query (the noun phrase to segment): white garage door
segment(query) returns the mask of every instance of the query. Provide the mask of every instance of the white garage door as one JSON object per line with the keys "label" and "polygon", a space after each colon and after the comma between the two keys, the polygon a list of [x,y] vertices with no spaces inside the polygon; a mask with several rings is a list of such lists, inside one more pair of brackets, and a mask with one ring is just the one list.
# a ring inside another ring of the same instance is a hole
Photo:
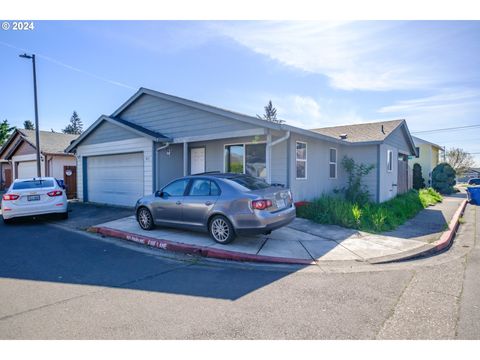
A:
{"label": "white garage door", "polygon": [[137,200],[144,195],[144,168],[143,153],[133,153],[129,154],[125,154],[102,156],[92,156],[87,158],[87,181],[88,201],[100,203],[129,206],[134,206]]}
{"label": "white garage door", "polygon": [[23,162],[19,162],[17,168],[18,174],[17,178],[21,179],[37,177],[36,161],[27,161]]}

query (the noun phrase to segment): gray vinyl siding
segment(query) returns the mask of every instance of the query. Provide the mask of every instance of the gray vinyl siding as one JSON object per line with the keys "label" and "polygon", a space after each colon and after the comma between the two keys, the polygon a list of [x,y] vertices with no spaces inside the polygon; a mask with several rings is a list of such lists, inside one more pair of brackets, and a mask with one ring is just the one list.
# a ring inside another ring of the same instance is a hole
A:
{"label": "gray vinyl siding", "polygon": [[386,138],[384,143],[388,145],[390,145],[398,149],[401,153],[411,154],[411,149],[409,145],[408,137],[405,130],[403,126],[400,126],[394,131]]}
{"label": "gray vinyl siding", "polygon": [[113,124],[107,121],[103,121],[100,125],[83,140],[82,145],[88,145],[104,143],[108,142],[124,140],[136,138],[141,137],[133,132],[119,126]]}
{"label": "gray vinyl siding", "polygon": [[365,145],[361,146],[344,146],[339,154],[338,161],[338,173],[344,184],[341,186],[346,186],[348,179],[348,175],[341,164],[343,157],[346,156],[353,159],[356,164],[373,165],[375,166],[367,175],[362,178],[362,184],[365,185],[372,201],[377,201],[378,173],[378,166],[377,162],[378,154],[378,145]]}
{"label": "gray vinyl siding", "polygon": [[156,190],[159,190],[171,181],[175,179],[183,176],[183,144],[171,144],[168,148],[157,151],[156,163],[157,173]]}
{"label": "gray vinyl siding", "polygon": [[131,122],[137,124],[150,130],[155,131],[172,138],[192,136],[208,135],[216,133],[223,133],[231,131],[244,130],[259,128],[254,125],[231,119],[173,102],[147,95],[142,95],[119,115],[120,118]]}
{"label": "gray vinyl siding", "polygon": [[[380,187],[379,190],[379,201],[382,202],[389,200],[397,195],[398,169],[398,152],[397,148],[389,144],[381,144],[379,147],[380,154],[379,158],[380,160],[379,165],[380,169],[379,174]],[[389,150],[392,151],[392,171],[387,171],[387,154]]]}
{"label": "gray vinyl siding", "polygon": [[[314,139],[296,134],[291,134],[290,147],[291,168],[290,173],[290,185],[295,201],[311,200],[324,194],[331,193],[334,189],[343,187],[345,182],[344,178],[340,172],[340,163],[343,150],[338,144],[332,143],[326,141]],[[307,142],[307,179],[296,179],[296,141]],[[329,179],[329,152],[331,147],[337,148],[337,179]]]}
{"label": "gray vinyl siding", "polygon": [[287,170],[287,149],[288,141],[286,140],[272,147],[271,158],[271,183],[277,183],[285,185],[288,185],[287,176],[288,171]]}

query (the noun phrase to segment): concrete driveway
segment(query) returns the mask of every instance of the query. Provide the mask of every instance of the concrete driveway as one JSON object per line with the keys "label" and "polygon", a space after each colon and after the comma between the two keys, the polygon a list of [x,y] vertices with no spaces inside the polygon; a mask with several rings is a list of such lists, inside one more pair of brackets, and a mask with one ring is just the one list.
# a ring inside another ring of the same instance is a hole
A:
{"label": "concrete driveway", "polygon": [[464,200],[463,196],[445,197],[444,202],[426,209],[393,232],[382,234],[372,234],[338,226],[317,224],[309,220],[297,218],[289,225],[266,235],[239,237],[231,244],[223,245],[216,243],[205,233],[174,229],[163,227],[148,231],[142,230],[133,215],[96,225],[91,229],[101,234],[148,245],[166,250],[188,253],[196,253],[208,257],[245,261],[277,262],[305,264],[336,261],[349,262],[376,262],[396,260],[409,257],[416,253],[420,254],[432,248],[431,243],[435,242],[449,226],[450,221]]}

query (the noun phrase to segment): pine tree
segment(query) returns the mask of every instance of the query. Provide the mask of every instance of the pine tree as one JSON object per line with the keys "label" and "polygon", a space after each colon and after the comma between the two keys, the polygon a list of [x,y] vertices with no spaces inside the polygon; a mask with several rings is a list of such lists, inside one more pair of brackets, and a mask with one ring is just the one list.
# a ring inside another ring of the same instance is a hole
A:
{"label": "pine tree", "polygon": [[70,124],[65,127],[62,131],[63,133],[67,134],[71,134],[80,135],[83,131],[83,124],[76,111],[73,111],[73,113],[70,119]]}
{"label": "pine tree", "polygon": [[15,130],[15,127],[10,126],[8,122],[9,121],[5,119],[4,121],[0,122],[0,145],[1,147],[4,143],[9,137],[12,131]]}
{"label": "pine tree", "polygon": [[34,130],[35,128],[35,127],[32,121],[30,120],[25,120],[23,125],[24,127],[24,129],[29,130]]}
{"label": "pine tree", "polygon": [[277,119],[277,110],[273,105],[271,100],[270,99],[268,103],[264,108],[265,112],[263,116],[264,117],[257,115],[258,118],[268,121],[280,124],[284,123],[286,121]]}
{"label": "pine tree", "polygon": [[420,164],[416,163],[415,163],[413,167],[413,188],[417,190],[424,188],[425,188],[425,183],[424,179],[422,175],[422,170]]}

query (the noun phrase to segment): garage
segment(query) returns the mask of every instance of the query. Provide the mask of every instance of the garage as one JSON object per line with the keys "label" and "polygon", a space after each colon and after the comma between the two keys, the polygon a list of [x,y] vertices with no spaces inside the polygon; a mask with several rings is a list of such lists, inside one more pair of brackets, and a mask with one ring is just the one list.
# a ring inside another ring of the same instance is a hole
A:
{"label": "garage", "polygon": [[28,178],[32,178],[37,176],[37,172],[36,161],[22,161],[24,162],[19,162],[17,166],[17,178],[22,179]]}
{"label": "garage", "polygon": [[134,206],[137,200],[144,195],[144,155],[142,151],[136,153],[120,154],[112,155],[90,156],[86,158],[87,168],[87,181],[88,201],[92,202],[128,206]]}

